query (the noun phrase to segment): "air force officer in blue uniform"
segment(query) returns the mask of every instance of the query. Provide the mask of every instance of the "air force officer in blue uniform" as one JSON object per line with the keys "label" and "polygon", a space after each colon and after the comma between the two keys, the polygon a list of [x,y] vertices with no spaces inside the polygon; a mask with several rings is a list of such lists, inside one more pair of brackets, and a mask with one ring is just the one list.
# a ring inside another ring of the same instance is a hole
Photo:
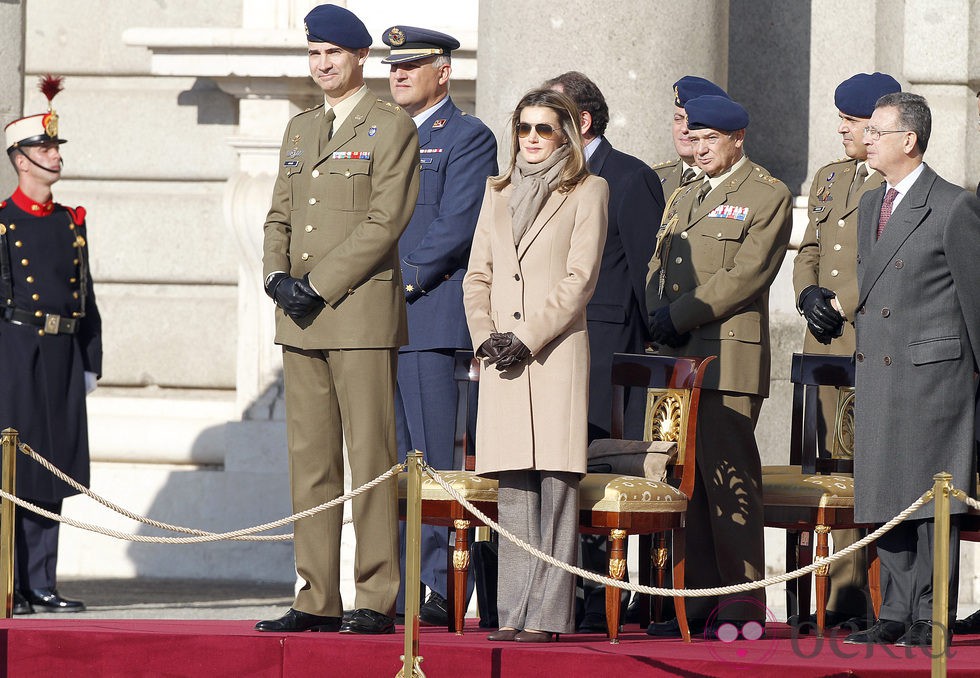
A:
{"label": "air force officer in blue uniform", "polygon": [[[438,469],[453,469],[456,388],[453,377],[455,350],[472,348],[464,316],[461,286],[487,177],[497,173],[496,142],[490,129],[480,120],[461,111],[450,98],[451,53],[460,43],[449,35],[410,26],[394,26],[385,31],[383,41],[392,48],[384,63],[391,64],[389,81],[392,98],[412,116],[417,126],[420,146],[421,184],[414,215],[398,243],[408,316],[409,343],[401,347],[398,364],[396,410],[399,457],[403,460],[411,449],[423,450],[427,463]],[[431,591],[419,614],[423,623],[442,625],[448,624],[446,600],[448,529],[422,526],[421,579]]]}

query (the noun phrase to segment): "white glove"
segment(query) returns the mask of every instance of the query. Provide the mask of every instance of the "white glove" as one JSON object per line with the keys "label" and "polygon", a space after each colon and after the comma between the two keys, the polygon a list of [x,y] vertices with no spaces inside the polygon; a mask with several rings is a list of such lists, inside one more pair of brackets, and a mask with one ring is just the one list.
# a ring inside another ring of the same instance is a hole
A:
{"label": "white glove", "polygon": [[97,374],[93,372],[85,371],[84,374],[85,388],[86,394],[90,394],[96,389],[97,385]]}

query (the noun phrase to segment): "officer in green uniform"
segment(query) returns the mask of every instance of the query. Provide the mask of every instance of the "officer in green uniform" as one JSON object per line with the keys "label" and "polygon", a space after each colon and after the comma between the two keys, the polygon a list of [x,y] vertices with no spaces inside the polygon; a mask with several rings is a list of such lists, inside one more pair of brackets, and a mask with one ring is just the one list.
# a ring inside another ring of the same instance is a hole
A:
{"label": "officer in green uniform", "polygon": [[[872,74],[859,73],[841,83],[835,91],[835,103],[840,121],[838,128],[846,156],[817,170],[810,190],[808,205],[808,224],[794,262],[793,280],[799,310],[808,323],[803,352],[826,355],[852,355],[855,349],[854,320],[858,294],[856,272],[858,204],[862,195],[881,186],[884,178],[867,164],[867,148],[863,143],[863,133],[879,97],[900,90],[900,84],[889,75],[877,72]],[[866,555],[862,550],[830,566],[827,626],[842,624],[859,631],[867,627],[873,615],[868,612]],[[838,392],[835,387],[821,387],[819,394],[822,418],[824,452],[829,455],[835,452],[835,424]],[[861,537],[861,530],[834,530],[833,535],[835,549],[845,548]],[[853,455],[853,450],[839,450],[838,454]]]}
{"label": "officer in green uniform", "polygon": [[712,94],[728,97],[727,93],[719,86],[703,78],[687,75],[674,83],[674,109],[671,129],[672,139],[679,158],[652,166],[661,180],[663,193],[666,200],[683,183],[692,180],[701,174],[696,162],[688,135],[687,118],[684,108],[685,103],[689,100],[705,94]]}
{"label": "officer in green uniform", "polygon": [[[697,436],[697,477],[687,513],[686,585],[691,588],[714,587],[761,580],[765,574],[761,462],[754,431],[764,398],[768,396],[770,371],[768,291],[782,263],[791,232],[791,194],[785,185],[743,154],[748,115],[743,106],[721,95],[705,95],[687,101],[685,108],[693,152],[705,178],[684,184],[668,201],[648,275],[646,295],[651,337],[661,356],[717,356],[706,372],[701,398]],[[765,622],[764,591],[758,590],[737,597],[690,599],[686,604],[692,632],[714,637],[721,623]],[[677,619],[648,627],[648,635],[679,636]]]}
{"label": "officer in green uniform", "polygon": [[[394,407],[398,347],[409,340],[397,242],[412,216],[419,188],[419,148],[415,124],[402,109],[373,95],[365,86],[363,71],[372,39],[363,23],[345,8],[327,4],[315,7],[306,17],[310,74],[325,93],[325,103],[291,118],[285,133],[271,207],[266,220],[263,263],[266,291],[276,304],[276,342],[282,345],[291,490],[294,510],[301,511],[341,496],[344,484],[344,444],[346,440],[353,487],[359,487],[391,468],[397,460]],[[377,634],[394,632],[394,608],[399,582],[398,527],[396,484],[389,481],[353,499],[353,517],[357,535],[354,575],[356,594],[353,613],[342,620],[343,604],[340,595],[340,545],[343,511],[329,510],[296,523],[294,544],[297,572],[304,581],[292,607],[282,618],[258,622],[260,631],[334,631]]]}

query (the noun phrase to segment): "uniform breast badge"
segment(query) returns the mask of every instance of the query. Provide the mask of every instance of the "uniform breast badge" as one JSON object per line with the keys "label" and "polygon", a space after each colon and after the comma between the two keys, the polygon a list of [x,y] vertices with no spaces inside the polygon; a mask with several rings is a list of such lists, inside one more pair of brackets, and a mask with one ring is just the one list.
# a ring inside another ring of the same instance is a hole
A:
{"label": "uniform breast badge", "polygon": [[819,201],[824,202],[828,202],[834,200],[830,194],[830,189],[833,184],[829,184],[822,187],[818,192],[816,196]]}
{"label": "uniform breast badge", "polygon": [[368,136],[371,137],[375,136],[377,132],[377,126],[371,126],[368,131]]}
{"label": "uniform breast badge", "polygon": [[432,129],[438,129],[443,127],[446,125],[447,121],[446,119],[439,119],[433,122]]}

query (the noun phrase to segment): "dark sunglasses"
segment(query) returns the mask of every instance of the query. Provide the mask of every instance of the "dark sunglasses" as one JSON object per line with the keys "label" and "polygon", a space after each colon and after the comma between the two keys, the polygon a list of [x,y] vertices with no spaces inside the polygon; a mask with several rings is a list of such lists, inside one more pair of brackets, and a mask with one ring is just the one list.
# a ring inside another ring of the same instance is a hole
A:
{"label": "dark sunglasses", "polygon": [[516,125],[516,131],[519,138],[525,138],[530,135],[532,128],[536,131],[538,136],[545,140],[550,140],[561,131],[548,124],[540,123],[533,125],[522,122]]}

